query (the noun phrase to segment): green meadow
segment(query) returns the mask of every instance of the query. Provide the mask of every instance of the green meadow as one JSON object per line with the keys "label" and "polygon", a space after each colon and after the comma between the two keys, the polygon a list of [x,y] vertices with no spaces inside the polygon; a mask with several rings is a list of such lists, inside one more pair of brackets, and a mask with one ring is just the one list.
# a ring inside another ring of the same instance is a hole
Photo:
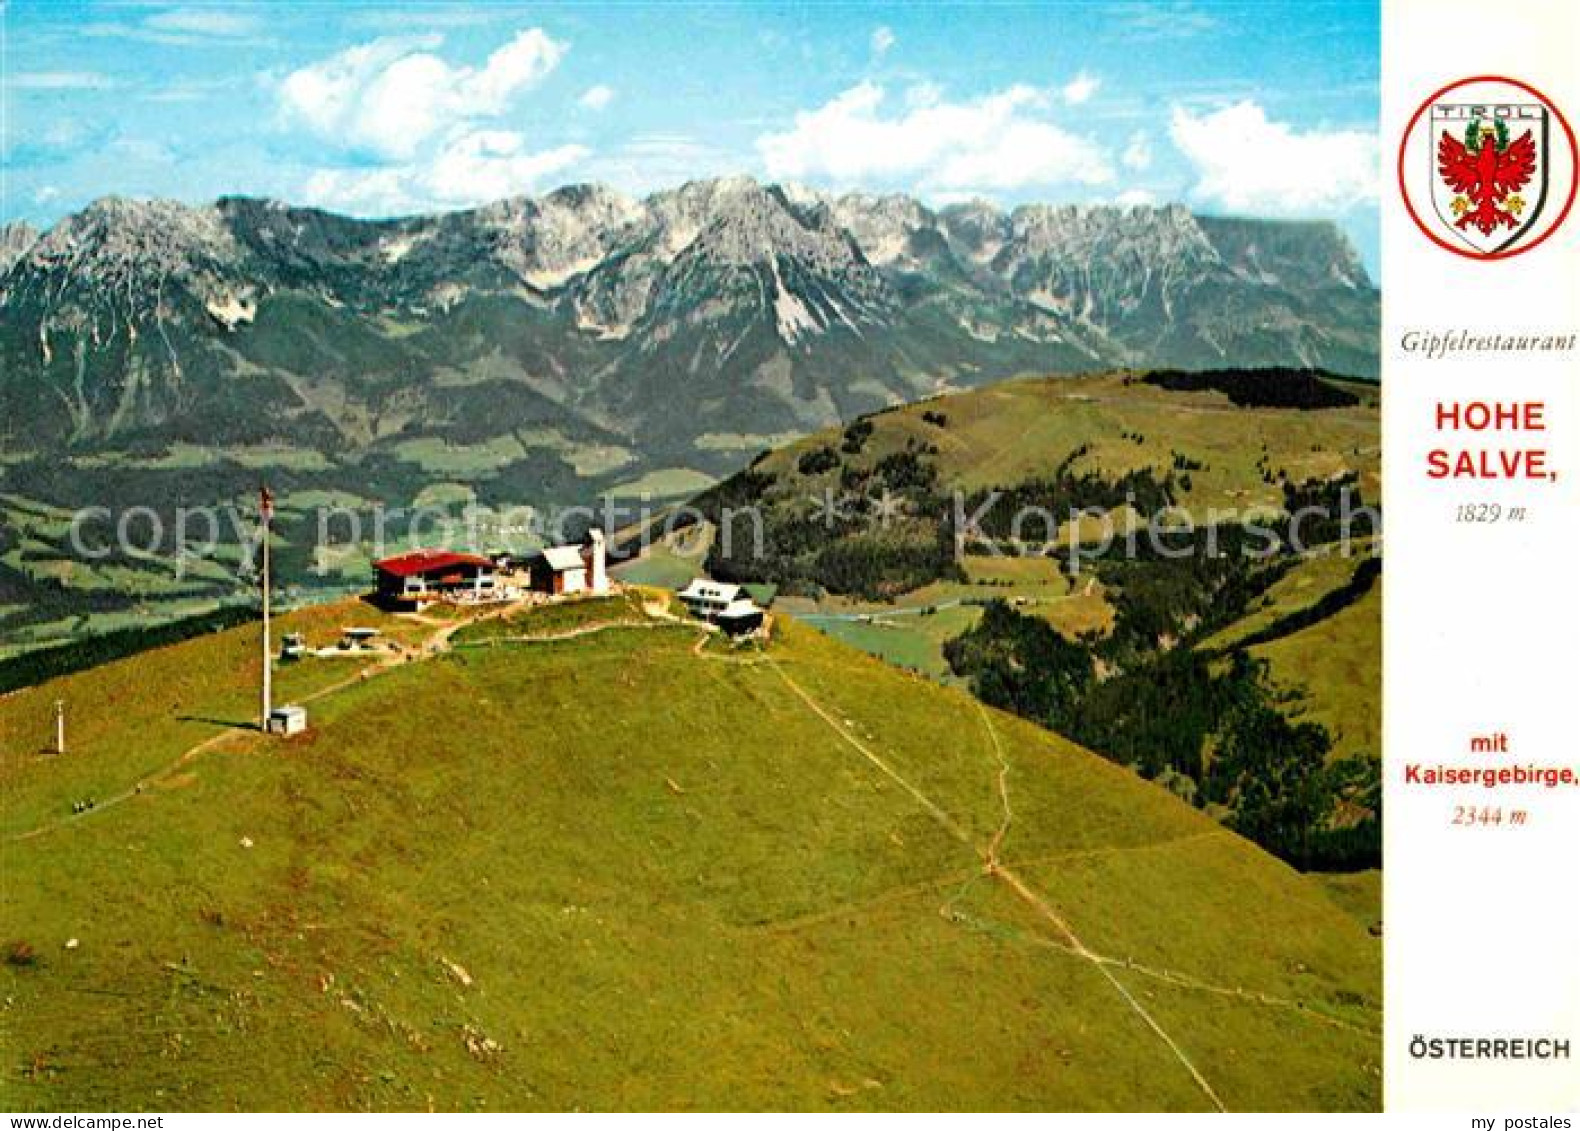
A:
{"label": "green meadow", "polygon": [[1298,715],[1325,726],[1334,739],[1334,757],[1361,756],[1380,757],[1382,731],[1381,708],[1382,662],[1380,635],[1382,594],[1376,587],[1358,601],[1307,628],[1251,649],[1251,654],[1267,661],[1273,682],[1296,694]]}
{"label": "green meadow", "polygon": [[[868,464],[913,445],[937,446],[934,461],[944,482],[968,491],[1001,487],[1048,475],[1069,454],[1085,448],[1072,470],[1096,470],[1111,476],[1145,468],[1161,473],[1171,467],[1177,452],[1200,464],[1179,492],[1185,505],[1243,512],[1282,505],[1278,484],[1265,481],[1259,464],[1284,472],[1295,482],[1355,472],[1367,500],[1380,498],[1379,394],[1376,386],[1347,381],[1343,387],[1360,400],[1353,406],[1310,411],[1236,406],[1217,391],[1176,392],[1140,382],[1126,373],[1089,376],[1024,378],[900,407],[873,416],[874,432],[862,451]],[[759,467],[786,474],[805,453],[838,441],[837,429],[815,434],[779,450]],[[943,427],[928,421],[929,414],[946,418]]]}
{"label": "green meadow", "polygon": [[[249,731],[258,637],[247,627],[196,639],[0,698],[3,855],[0,1104],[12,1110],[338,1109],[1374,1109],[1380,1104],[1380,944],[1330,893],[1159,788],[1060,738],[779,616],[769,645],[708,645],[654,596],[517,612],[507,620],[387,617],[350,602],[295,613],[290,625],[326,642],[351,624],[382,628],[402,651],[282,666],[280,696],[309,702],[311,730],[286,740]],[[68,754],[41,754],[56,698],[69,702]]]}

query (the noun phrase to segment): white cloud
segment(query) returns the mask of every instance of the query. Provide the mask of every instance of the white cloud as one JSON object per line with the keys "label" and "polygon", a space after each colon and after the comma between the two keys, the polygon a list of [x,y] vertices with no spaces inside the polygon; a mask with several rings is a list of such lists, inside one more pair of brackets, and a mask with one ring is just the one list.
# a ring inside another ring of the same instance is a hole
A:
{"label": "white cloud", "polygon": [[384,7],[376,6],[364,8],[357,6],[344,14],[341,21],[346,27],[383,30],[393,25],[453,28],[469,28],[499,23],[511,14],[509,8],[501,5],[458,6],[451,0],[436,0],[435,4],[404,3],[397,6]]}
{"label": "white cloud", "polygon": [[301,193],[312,204],[365,215],[386,215],[480,204],[508,196],[536,191],[547,179],[588,158],[590,151],[579,145],[566,145],[540,151],[530,151],[522,134],[506,130],[476,130],[460,134],[440,147],[430,160],[370,169],[323,169],[311,175]]}
{"label": "white cloud", "polygon": [[1145,131],[1135,131],[1131,136],[1120,158],[1122,165],[1127,169],[1134,171],[1144,171],[1150,167],[1153,157],[1149,137]]}
{"label": "white cloud", "polygon": [[[267,38],[265,22],[254,13],[223,9],[218,6],[193,6],[160,9],[135,22],[120,20],[85,22],[74,27],[75,34],[97,38],[110,38],[165,45],[210,47],[224,45],[234,46],[255,43]],[[147,5],[120,5],[118,10]]]}
{"label": "white cloud", "polygon": [[1112,180],[1114,173],[1106,154],[1092,141],[1067,132],[1048,119],[1049,101],[1044,93],[1019,84],[971,101],[912,103],[897,114],[883,115],[884,87],[865,81],[814,110],[797,112],[791,129],[758,137],[757,147],[768,174],[775,178],[829,181],[840,186],[901,183],[927,194],[994,191],[1060,184],[1098,185]]}
{"label": "white cloud", "polygon": [[482,67],[451,65],[432,52],[442,41],[433,35],[410,39],[382,39],[352,47],[288,75],[279,86],[280,105],[288,120],[299,122],[327,139],[389,159],[411,159],[427,141],[472,121],[502,114],[516,95],[536,84],[557,67],[567,48],[535,27],[518,33],[511,41],[491,54]]}
{"label": "white cloud", "polygon": [[884,25],[876,28],[871,34],[870,43],[871,52],[875,57],[882,58],[895,44],[897,40],[894,32],[888,26]]}
{"label": "white cloud", "polygon": [[[290,74],[276,87],[283,118],[331,142],[341,152],[380,162],[374,167],[331,167],[313,172],[300,191],[312,203],[360,214],[392,214],[477,204],[538,189],[546,179],[584,161],[591,152],[578,144],[533,148],[525,135],[502,124],[520,94],[540,82],[557,67],[568,48],[537,28],[521,31],[477,67],[449,62],[437,53],[443,41],[437,34],[374,41],[355,46]],[[584,92],[580,103],[594,109],[609,105],[615,91],[597,85]]]}
{"label": "white cloud", "polygon": [[1307,216],[1338,213],[1377,197],[1378,143],[1374,134],[1362,130],[1302,131],[1269,119],[1257,103],[1247,100],[1201,116],[1177,105],[1172,110],[1170,138],[1194,169],[1198,179],[1190,193],[1195,199],[1230,210],[1275,215]]}
{"label": "white cloud", "polygon": [[407,170],[398,167],[371,170],[325,169],[313,173],[302,186],[299,198],[306,204],[357,215],[389,216],[422,211],[423,205],[413,193]]}
{"label": "white cloud", "polygon": [[602,84],[597,84],[587,89],[579,98],[579,104],[586,109],[594,111],[601,111],[607,108],[615,98],[615,91],[609,86]]}
{"label": "white cloud", "polygon": [[645,192],[672,187],[687,181],[737,172],[746,163],[739,154],[687,134],[671,133],[644,133],[628,138],[608,152],[601,152],[587,164],[583,173],[590,179],[605,182],[633,192]]}
{"label": "white cloud", "polygon": [[211,80],[173,80],[154,89],[139,91],[137,97],[146,102],[159,103],[182,103],[212,100],[242,85],[236,78],[222,78]]}
{"label": "white cloud", "polygon": [[259,30],[259,21],[251,14],[214,8],[187,7],[164,10],[150,15],[143,22],[143,26],[157,32],[226,38],[250,35]]}
{"label": "white cloud", "polygon": [[105,75],[89,71],[35,71],[14,73],[4,76],[3,87],[19,90],[60,90],[107,89],[113,84]]}
{"label": "white cloud", "polygon": [[445,148],[424,175],[433,198],[446,203],[479,203],[535,189],[547,177],[558,173],[584,159],[590,152],[581,145],[565,145],[538,152],[527,152],[525,140],[518,132],[490,130],[467,134]]}
{"label": "white cloud", "polygon": [[1109,30],[1123,38],[1136,41],[1192,38],[1215,30],[1219,27],[1218,20],[1186,0],[1178,0],[1172,3],[1159,3],[1155,0],[1115,4],[1104,13],[1104,22]]}
{"label": "white cloud", "polygon": [[1083,70],[1062,88],[1061,93],[1066,103],[1070,105],[1079,105],[1089,101],[1099,88],[1101,84],[1101,80]]}
{"label": "white cloud", "polygon": [[1117,205],[1124,206],[1153,206],[1157,204],[1157,197],[1151,191],[1144,189],[1131,189],[1117,195],[1114,200]]}
{"label": "white cloud", "polygon": [[284,115],[322,136],[361,145],[378,138],[384,127],[365,95],[388,69],[410,58],[435,59],[430,55],[419,54],[418,48],[439,46],[440,37],[432,35],[416,39],[381,39],[346,49],[326,60],[292,72],[280,84],[278,94]]}

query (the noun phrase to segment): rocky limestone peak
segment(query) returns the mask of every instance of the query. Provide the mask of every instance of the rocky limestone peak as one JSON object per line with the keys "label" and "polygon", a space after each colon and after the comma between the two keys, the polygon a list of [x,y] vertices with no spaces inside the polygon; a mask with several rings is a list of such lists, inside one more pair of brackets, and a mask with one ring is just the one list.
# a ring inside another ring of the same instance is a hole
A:
{"label": "rocky limestone peak", "polygon": [[648,224],[644,206],[603,185],[581,184],[562,187],[540,198],[517,197],[487,205],[473,213],[501,262],[518,277],[539,290],[552,290],[597,266],[612,250]]}
{"label": "rocky limestone peak", "polygon": [[991,269],[1037,308],[1088,324],[1107,327],[1150,306],[1165,320],[1172,318],[1173,298],[1181,286],[1201,283],[1222,267],[1218,253],[1190,212],[1182,207],[1124,207],[1104,205],[1024,205],[1009,216],[1007,237],[991,261]]}
{"label": "rocky limestone peak", "polygon": [[249,276],[246,250],[235,236],[218,205],[192,206],[169,200],[139,200],[107,196],[52,226],[6,276],[0,302],[38,302],[43,312],[37,338],[42,354],[50,355],[50,335],[55,328],[77,327],[100,343],[121,332],[135,339],[140,325],[149,320],[163,321],[183,307],[192,314],[206,309],[226,326],[250,318],[256,288]]}
{"label": "rocky limestone peak", "polygon": [[859,257],[856,248],[827,207],[820,204],[808,209],[794,207],[781,190],[746,179],[731,180],[709,194],[711,206],[684,254],[721,266],[742,266],[784,258],[794,259],[817,271],[839,270],[857,264]]}
{"label": "rocky limestone peak", "polygon": [[729,355],[747,325],[767,323],[785,345],[796,346],[839,326],[850,333],[880,317],[892,301],[886,282],[862,254],[826,199],[794,198],[778,186],[765,186],[747,177],[691,183],[672,193],[658,193],[648,201],[658,229],[636,252],[622,256],[612,271],[602,272],[578,295],[578,317],[606,333],[625,333],[638,319],[660,341],[672,340],[690,328],[719,335],[718,348]]}
{"label": "rocky limestone peak", "polygon": [[1194,244],[1206,245],[1205,238],[1190,211],[1179,204],[1157,207],[1141,205],[1131,206],[1073,204],[1055,206],[1030,204],[1017,207],[1009,217],[1009,236],[1035,247],[1077,246],[1100,240],[1117,238],[1133,242],[1151,243],[1161,249],[1175,249]]}
{"label": "rocky limestone peak", "polygon": [[1009,235],[1009,219],[1002,210],[990,202],[978,199],[949,205],[939,212],[939,221],[952,246],[965,257],[979,263],[991,260],[998,252]]}
{"label": "rocky limestone peak", "polygon": [[897,264],[913,267],[915,260],[910,254],[912,236],[921,231],[937,230],[937,217],[913,198],[900,194],[871,195],[860,193],[849,193],[840,197],[831,207],[838,221],[854,238],[869,262],[879,265]]}
{"label": "rocky limestone peak", "polygon": [[1122,271],[1137,269],[1170,273],[1207,271],[1219,262],[1218,252],[1190,212],[1179,205],[1159,208],[1075,205],[1056,206],[1028,205],[1017,208],[1011,215],[1009,237],[995,259],[995,267],[1007,276],[1027,262],[1079,265],[1098,264]]}
{"label": "rocky limestone peak", "polygon": [[1351,289],[1368,289],[1372,284],[1356,249],[1338,226],[1330,221],[1273,221],[1233,218],[1202,217],[1197,220],[1227,265],[1243,279],[1269,285],[1325,283]]}
{"label": "rocky limestone peak", "polygon": [[790,203],[803,208],[812,208],[819,205],[834,206],[837,199],[830,193],[799,182],[786,181],[779,184],[780,189]]}
{"label": "rocky limestone peak", "polygon": [[676,189],[657,192],[649,196],[645,202],[658,238],[655,250],[666,258],[672,258],[687,248],[711,218],[720,200],[758,186],[747,178],[732,178],[728,180],[708,180],[688,182]]}
{"label": "rocky limestone peak", "polygon": [[35,245],[39,237],[38,231],[26,222],[19,221],[0,225],[0,276],[2,276]]}
{"label": "rocky limestone peak", "polygon": [[240,248],[215,205],[192,206],[169,200],[137,200],[108,196],[93,202],[85,209],[60,221],[35,243],[30,260],[69,264],[77,274],[107,270],[127,272],[137,276],[167,275],[196,270],[239,259]]}

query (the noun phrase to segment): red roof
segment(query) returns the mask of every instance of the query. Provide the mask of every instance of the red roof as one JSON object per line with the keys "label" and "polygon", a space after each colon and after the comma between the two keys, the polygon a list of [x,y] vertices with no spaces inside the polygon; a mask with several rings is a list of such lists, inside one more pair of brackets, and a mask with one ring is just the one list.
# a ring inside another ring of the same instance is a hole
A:
{"label": "red roof", "polygon": [[472,554],[441,550],[419,550],[376,561],[374,565],[375,570],[398,577],[406,577],[425,574],[462,565],[489,567],[493,565],[490,559]]}

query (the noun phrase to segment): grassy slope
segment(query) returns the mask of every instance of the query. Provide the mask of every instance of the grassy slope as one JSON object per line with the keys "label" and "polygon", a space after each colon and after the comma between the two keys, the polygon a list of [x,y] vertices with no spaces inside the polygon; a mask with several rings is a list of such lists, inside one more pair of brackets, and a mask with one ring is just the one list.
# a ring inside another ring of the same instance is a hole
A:
{"label": "grassy slope", "polygon": [[704,573],[703,566],[713,534],[711,526],[703,524],[670,534],[656,537],[644,550],[640,557],[613,566],[609,572],[619,580],[629,584],[655,586],[676,590],[682,589],[694,578]]}
{"label": "grassy slope", "polygon": [[1311,606],[1349,581],[1362,558],[1357,553],[1347,556],[1325,547],[1292,569],[1256,600],[1244,616],[1201,643],[1207,649],[1226,649],[1273,625],[1282,618]]}
{"label": "grassy slope", "polygon": [[1334,901],[1370,929],[1381,930],[1383,907],[1383,874],[1380,868],[1352,873],[1334,873],[1322,874],[1315,877],[1323,886]]}
{"label": "grassy slope", "polygon": [[[1181,498],[1188,506],[1238,508],[1281,505],[1281,488],[1264,483],[1255,467],[1265,442],[1275,469],[1286,469],[1294,482],[1356,470],[1366,499],[1380,498],[1378,395],[1374,386],[1346,385],[1363,399],[1355,407],[1304,412],[1287,409],[1237,408],[1219,392],[1173,392],[1113,375],[1015,380],[900,408],[873,417],[874,431],[864,450],[863,464],[904,448],[907,437],[938,446],[937,463],[945,483],[969,490],[1011,484],[1049,474],[1066,455],[1087,443],[1092,450],[1074,469],[1102,469],[1115,476],[1144,466],[1166,471],[1176,450],[1208,466],[1191,474],[1193,488]],[[838,429],[815,434],[778,451],[758,466],[759,470],[790,474],[801,455],[826,444],[839,447]],[[948,424],[940,429],[922,419],[925,412],[944,413]],[[1136,444],[1120,433],[1142,434],[1144,442]]]}
{"label": "grassy slope", "polygon": [[[146,652],[131,659],[59,679],[35,689],[0,697],[0,785],[7,799],[0,815],[0,838],[69,813],[72,802],[92,798],[101,804],[169,766],[170,760],[200,741],[256,723],[260,664],[257,628],[245,627]],[[415,643],[422,627],[357,601],[305,608],[276,620],[279,633],[300,631],[314,647],[334,644],[345,626],[380,627],[393,641]],[[374,662],[367,656],[352,656],[276,668],[275,703],[310,702],[313,694],[355,677]],[[65,703],[69,755],[63,758],[41,758],[35,753],[53,743],[55,700]]]}
{"label": "grassy slope", "polygon": [[[936,679],[950,679],[951,673],[943,655],[943,644],[971,628],[981,616],[980,607],[958,605],[945,608],[928,615],[884,613],[881,609],[874,612],[823,614],[808,612],[797,614],[806,622],[842,642],[903,668],[921,672]],[[793,609],[797,603],[786,602]]]}
{"label": "grassy slope", "polygon": [[[237,631],[0,700],[7,837],[0,935],[36,946],[36,965],[5,968],[0,1103],[9,1108],[279,1107],[1203,1107],[1208,1097],[1090,959],[1074,954],[1050,919],[981,871],[978,853],[1004,822],[994,738],[1002,745],[1013,819],[998,856],[1036,888],[1175,1041],[1230,1108],[1372,1107],[1377,1104],[1378,945],[1314,885],[1165,794],[1060,739],[788,624],[768,663],[694,655],[692,630],[614,628],[561,643],[481,646],[394,667],[315,702],[311,734],[274,742],[171,716],[245,717],[249,636]],[[112,796],[208,733],[234,735],[130,799],[26,840],[11,835],[57,817],[67,795]],[[64,689],[87,717],[69,759],[40,762],[21,748]],[[293,694],[347,664],[295,668]],[[1239,987],[1302,1007],[1249,1000]]]}
{"label": "grassy slope", "polygon": [[[1209,508],[1244,510],[1281,504],[1281,487],[1264,483],[1256,465],[1266,444],[1269,467],[1287,470],[1295,480],[1354,471],[1367,501],[1380,498],[1377,391],[1369,386],[1348,384],[1363,402],[1350,408],[1309,411],[1235,408],[1222,393],[1177,393],[1111,376],[1010,381],[873,416],[874,431],[860,458],[864,466],[904,447],[908,438],[939,447],[935,458],[944,482],[969,490],[1007,484],[1049,473],[1068,453],[1087,443],[1093,450],[1074,466],[1117,474],[1143,467],[1166,471],[1176,450],[1207,467],[1190,473],[1192,488],[1181,500],[1203,518]],[[1312,716],[1335,732],[1337,756],[1378,750],[1380,699],[1380,605],[1375,594],[1340,619],[1255,651],[1272,663],[1275,680],[1308,696]],[[1113,611],[1100,592],[1047,576],[1051,562],[967,558],[972,585],[935,583],[899,599],[901,607],[953,600],[1028,597],[1032,608],[1069,636],[1109,627]],[[1249,614],[1204,643],[1224,648],[1336,589],[1353,573],[1355,559],[1321,554],[1289,573]],[[919,619],[895,617],[888,629],[843,621],[822,624],[857,647],[930,673],[946,672],[941,638]],[[804,452],[839,443],[837,430],[806,438],[769,457],[758,468],[798,482],[795,465]],[[881,614],[883,607],[835,599],[819,602],[818,612]],[[929,412],[947,416],[942,429],[922,419]],[[1121,433],[1143,435],[1141,445],[1121,437]],[[809,479],[795,493],[814,493]]]}
{"label": "grassy slope", "polygon": [[1382,594],[1379,586],[1345,609],[1294,634],[1251,648],[1252,654],[1268,661],[1273,682],[1301,694],[1301,715],[1326,727],[1334,738],[1333,756],[1381,755],[1381,657],[1380,639]]}
{"label": "grassy slope", "polygon": [[1105,633],[1113,624],[1113,610],[1094,578],[1072,585],[1050,558],[976,558],[966,561],[967,582],[937,582],[908,593],[888,605],[836,598],[783,598],[777,606],[847,644],[895,664],[946,681],[953,678],[943,652],[945,643],[972,628],[981,617],[983,602],[998,599],[1013,600],[1022,611],[1042,617],[1072,640],[1087,632]]}

